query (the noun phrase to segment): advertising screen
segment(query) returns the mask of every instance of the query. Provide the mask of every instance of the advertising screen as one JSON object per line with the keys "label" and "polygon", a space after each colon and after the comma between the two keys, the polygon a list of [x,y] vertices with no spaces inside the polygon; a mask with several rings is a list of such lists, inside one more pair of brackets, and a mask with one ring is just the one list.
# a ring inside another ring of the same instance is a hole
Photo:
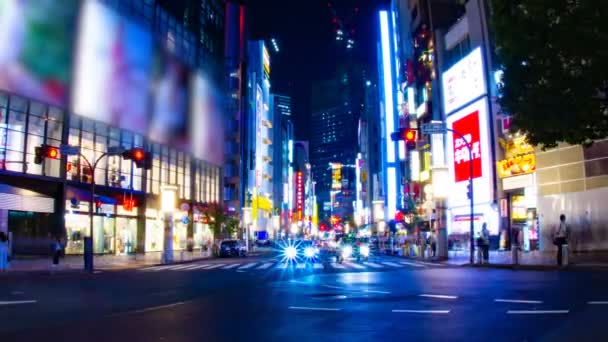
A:
{"label": "advertising screen", "polygon": [[448,127],[459,132],[470,142],[472,149],[472,161],[469,160],[469,153],[465,143],[459,136],[450,132],[447,137],[447,152],[451,191],[448,199],[449,207],[467,206],[469,202],[467,196],[467,187],[469,180],[471,161],[473,166],[473,180],[474,200],[476,204],[490,202],[492,198],[492,168],[488,118],[487,99],[483,98],[448,117],[446,121]]}
{"label": "advertising screen", "polygon": [[77,16],[78,0],[0,0],[0,88],[15,93],[30,97],[53,104],[64,106],[69,92],[68,85],[71,75],[73,34]]}
{"label": "advertising screen", "polygon": [[83,5],[80,20],[80,31],[77,50],[73,87],[72,108],[75,113],[116,126],[144,134],[147,130],[148,116],[147,104],[149,92],[152,45],[151,34],[136,24],[118,15],[95,0],[86,0]]}
{"label": "advertising screen", "polygon": [[189,76],[187,67],[182,64],[174,57],[167,53],[159,53],[155,59],[154,68],[153,95],[154,95],[153,106],[153,113],[150,124],[150,137],[153,141],[166,144],[170,143],[174,146],[183,149],[189,149],[189,120],[188,112],[189,108],[188,95]]}
{"label": "advertising screen", "polygon": [[221,103],[219,95],[217,91],[205,77],[199,74],[193,74],[191,78],[190,130],[191,144],[192,151],[195,157],[219,165],[223,165],[224,147],[224,129],[222,121]]}
{"label": "advertising screen", "polygon": [[442,82],[444,94],[444,109],[447,115],[462,106],[486,93],[486,86],[483,68],[483,60],[481,48],[476,49],[442,74]]}

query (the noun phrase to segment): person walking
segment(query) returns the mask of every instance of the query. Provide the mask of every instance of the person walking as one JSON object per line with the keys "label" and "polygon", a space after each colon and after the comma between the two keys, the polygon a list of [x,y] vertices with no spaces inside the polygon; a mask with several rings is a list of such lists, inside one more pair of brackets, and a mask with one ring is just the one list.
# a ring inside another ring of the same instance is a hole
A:
{"label": "person walking", "polygon": [[5,232],[0,232],[0,272],[6,272],[9,266],[9,244],[8,237]]}
{"label": "person walking", "polygon": [[490,242],[489,231],[487,227],[487,223],[483,223],[482,228],[481,235],[482,243],[483,263],[489,263],[489,252]]}
{"label": "person walking", "polygon": [[61,253],[62,247],[60,239],[57,237],[55,241],[53,242],[51,246],[53,257],[53,267],[57,267],[59,263],[59,258]]}
{"label": "person walking", "polygon": [[560,222],[554,234],[553,243],[558,247],[557,254],[557,262],[558,266],[562,266],[563,261],[562,258],[563,246],[567,244],[568,234],[569,228],[566,223],[566,217],[563,213],[560,216]]}

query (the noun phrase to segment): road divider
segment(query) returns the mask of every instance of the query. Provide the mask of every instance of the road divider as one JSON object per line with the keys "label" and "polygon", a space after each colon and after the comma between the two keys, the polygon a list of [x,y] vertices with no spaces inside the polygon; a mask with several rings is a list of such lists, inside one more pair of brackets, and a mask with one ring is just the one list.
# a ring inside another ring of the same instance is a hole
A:
{"label": "road divider", "polygon": [[394,313],[408,313],[427,314],[449,314],[451,310],[423,310],[405,309],[395,309],[391,311]]}

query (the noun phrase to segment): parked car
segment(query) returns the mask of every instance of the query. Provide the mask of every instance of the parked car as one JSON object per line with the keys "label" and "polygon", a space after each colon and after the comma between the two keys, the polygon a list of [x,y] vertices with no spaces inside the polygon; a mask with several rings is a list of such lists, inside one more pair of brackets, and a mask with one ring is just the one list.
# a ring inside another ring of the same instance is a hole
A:
{"label": "parked car", "polygon": [[213,246],[213,254],[218,257],[230,257],[234,256],[239,257],[243,257],[247,256],[247,252],[246,247],[237,240],[224,240]]}

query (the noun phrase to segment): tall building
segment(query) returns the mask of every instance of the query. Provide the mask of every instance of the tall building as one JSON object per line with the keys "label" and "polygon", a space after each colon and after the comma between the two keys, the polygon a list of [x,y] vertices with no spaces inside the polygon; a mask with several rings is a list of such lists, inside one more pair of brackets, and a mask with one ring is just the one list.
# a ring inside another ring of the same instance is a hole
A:
{"label": "tall building", "polygon": [[[66,254],[84,253],[84,237],[92,237],[94,252],[102,254],[125,254],[163,251],[166,241],[173,241],[173,250],[186,250],[189,238],[198,250],[211,239],[211,232],[203,217],[206,207],[222,199],[223,125],[221,86],[197,57],[206,49],[184,25],[182,17],[176,16],[160,2],[135,0],[119,1],[86,0],[35,4],[11,1],[5,2],[0,16],[4,31],[23,33],[10,39],[27,43],[17,48],[13,41],[2,41],[17,49],[43,43],[55,47],[35,59],[23,50],[14,52],[15,59],[4,59],[2,69],[18,68],[28,74],[28,83],[18,77],[0,82],[0,197],[0,229],[11,233],[15,253],[46,253],[51,238],[61,238],[66,244]],[[152,156],[151,169],[145,170],[117,155],[104,155],[114,147],[146,149]],[[58,158],[36,159],[37,148],[42,144],[53,146],[70,145],[79,150],[79,154],[60,153]],[[175,208],[162,208],[161,195],[175,192]],[[164,230],[167,218],[161,212],[170,209],[173,213],[172,231]],[[33,21],[15,17],[24,13],[38,19]],[[41,26],[55,29],[40,31]],[[90,191],[95,182],[94,196]]]}
{"label": "tall building", "polygon": [[[358,123],[364,109],[364,95],[366,80],[365,71],[363,65],[352,63],[346,63],[339,67],[333,78],[313,84],[311,104],[312,115],[311,150],[311,158],[312,170],[316,183],[316,193],[320,211],[320,218],[329,222],[332,212],[331,205],[338,203],[343,206],[339,212],[342,220],[351,217],[354,213],[353,203],[355,199],[355,180],[354,173],[350,175],[357,158],[358,148]],[[332,171],[330,164],[335,166],[339,164],[344,166],[343,181],[348,187],[337,189],[336,183],[332,191]],[[332,196],[339,196],[343,199],[338,202],[332,201]]]}
{"label": "tall building", "polygon": [[270,106],[273,112],[274,146],[276,146],[272,162],[274,169],[273,184],[274,182],[274,201],[275,215],[279,215],[279,227],[288,227],[290,215],[293,209],[293,174],[293,155],[294,133],[293,123],[291,118],[292,106],[290,97],[276,94],[272,94],[270,101]]}
{"label": "tall building", "polygon": [[244,144],[245,151],[243,157],[246,162],[245,186],[246,206],[251,205],[253,222],[250,230],[252,238],[256,232],[265,236],[272,228],[272,219],[274,188],[272,159],[274,155],[273,126],[273,113],[270,109],[270,60],[269,53],[263,41],[248,41],[247,85],[246,98],[246,112]]}

